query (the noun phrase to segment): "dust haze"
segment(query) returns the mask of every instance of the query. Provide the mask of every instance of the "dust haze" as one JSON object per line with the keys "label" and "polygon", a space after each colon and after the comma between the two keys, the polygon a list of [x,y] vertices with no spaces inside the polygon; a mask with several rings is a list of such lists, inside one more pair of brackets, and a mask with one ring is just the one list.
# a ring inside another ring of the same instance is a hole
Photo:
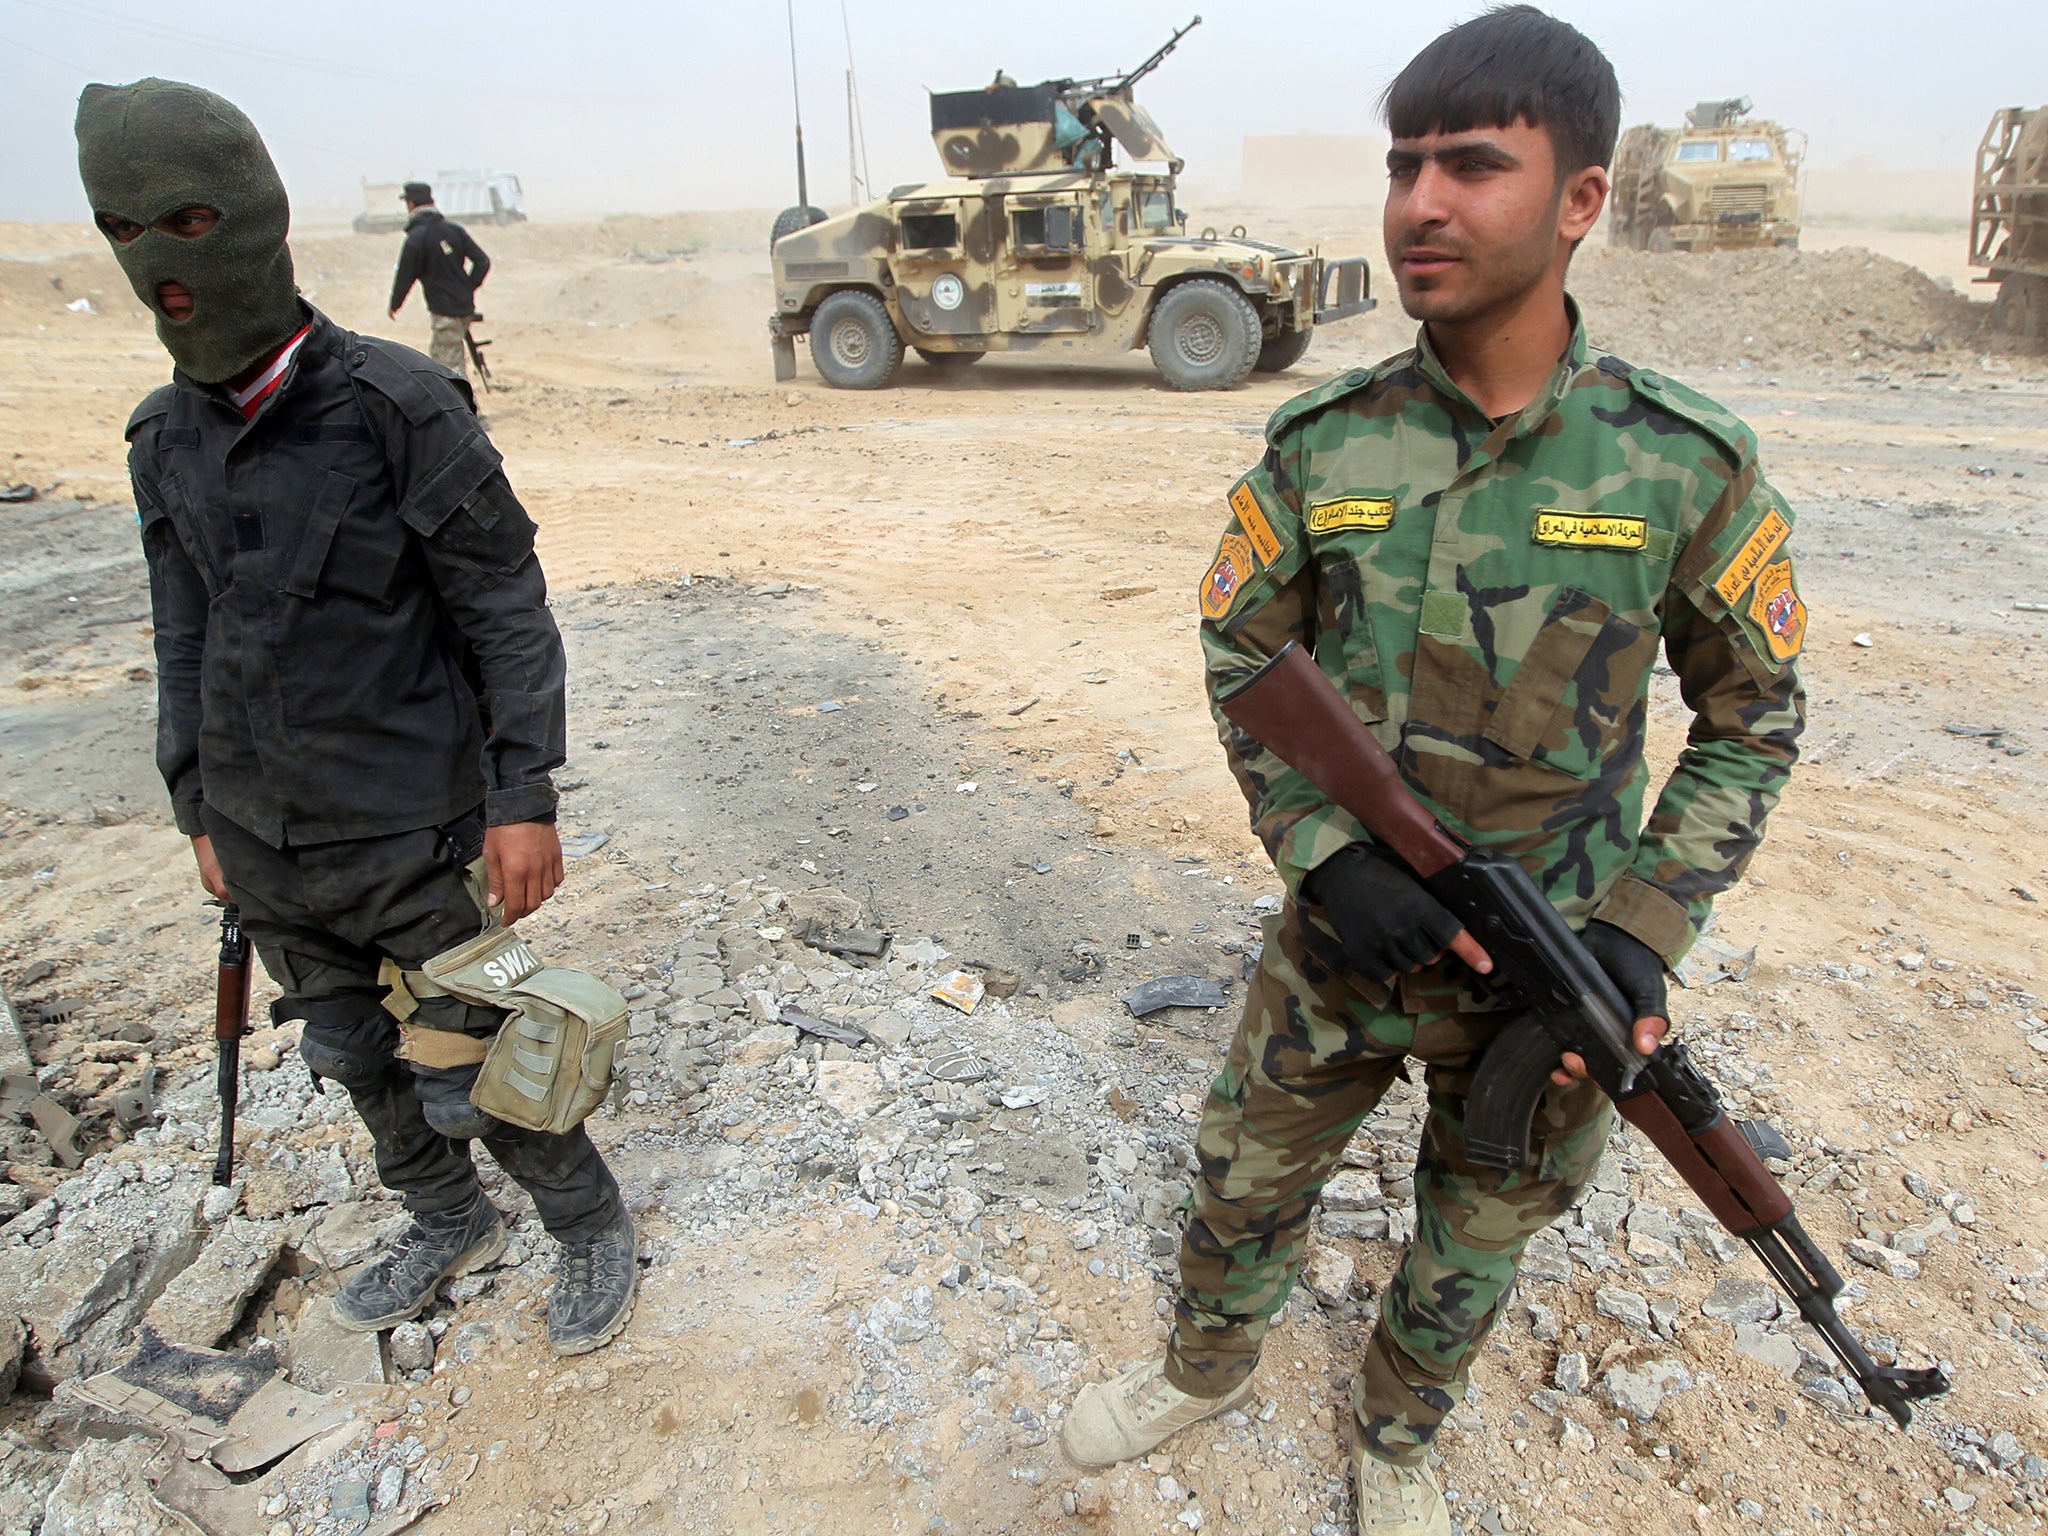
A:
{"label": "dust haze", "polygon": [[[1412,1203],[1418,1095],[1397,1090],[1361,1133],[1245,1411],[1109,1474],[1077,1473],[1054,1438],[1075,1392],[1160,1347],[1194,1130],[1278,887],[1203,708],[1194,593],[1266,416],[1295,393],[1410,344],[1379,253],[1371,100],[1388,72],[1460,9],[1215,7],[1141,97],[1188,164],[1189,221],[1370,260],[1380,309],[1319,331],[1301,363],[1224,393],[1170,393],[1140,353],[1083,364],[1027,353],[948,373],[915,360],[874,393],[771,375],[769,224],[790,201],[786,41],[774,8],[466,6],[287,11],[225,50],[247,8],[188,3],[175,18],[64,0],[0,0],[0,49],[14,44],[0,213],[0,970],[36,1084],[80,1124],[77,1169],[29,1122],[0,1124],[0,1532],[605,1536],[627,1531],[1341,1535],[1352,1528],[1342,1416]],[[1576,1211],[1540,1243],[1438,1447],[1464,1532],[2018,1536],[2048,1516],[2048,830],[2048,353],[2000,328],[1968,257],[1969,156],[1995,107],[2043,104],[2039,6],[1985,6],[1961,25],[1889,25],[1866,6],[1564,7],[1618,56],[1636,123],[1736,92],[1813,140],[1800,248],[1657,254],[1588,241],[1572,272],[1593,340],[1707,391],[1753,424],[1770,479],[1798,515],[1811,729],[1759,857],[1717,909],[1716,943],[1754,968],[1676,991],[1672,1013],[1739,1112],[1780,1126],[1802,1219],[1852,1283],[1844,1316],[1885,1360],[1946,1365],[1957,1384],[1902,1436],[1866,1407],[1649,1148],[1622,1134]],[[423,314],[384,315],[396,238],[348,232],[358,184],[459,165],[520,173],[534,221],[486,228],[490,431],[534,519],[570,661],[569,882],[529,927],[537,947],[612,981],[634,1011],[620,1094],[589,1121],[643,1229],[645,1278],[632,1327],[602,1355],[557,1361],[542,1338],[549,1246],[512,1185],[493,1187],[517,1231],[504,1262],[455,1284],[415,1331],[337,1341],[324,1304],[393,1221],[343,1097],[313,1092],[287,1025],[246,1043],[241,1183],[211,1192],[213,931],[151,760],[156,666],[121,427],[169,363],[77,196],[68,127],[82,80],[193,77],[244,103],[283,161],[300,211],[292,249],[306,295],[343,326],[425,346]],[[1131,66],[1188,16],[1152,3],[1012,21],[993,6],[848,6],[877,186],[937,176],[921,90]],[[145,1320],[300,1390],[298,1424],[189,1418],[108,1382]],[[844,36],[837,7],[797,5],[813,187],[844,204]],[[1162,974],[1215,982],[1226,1006],[1131,1016],[1123,993]],[[1692,716],[1664,674],[1650,696],[1651,771],[1675,757]],[[806,945],[811,919],[895,936],[876,964]],[[992,991],[969,1015],[928,995],[958,965]]]}

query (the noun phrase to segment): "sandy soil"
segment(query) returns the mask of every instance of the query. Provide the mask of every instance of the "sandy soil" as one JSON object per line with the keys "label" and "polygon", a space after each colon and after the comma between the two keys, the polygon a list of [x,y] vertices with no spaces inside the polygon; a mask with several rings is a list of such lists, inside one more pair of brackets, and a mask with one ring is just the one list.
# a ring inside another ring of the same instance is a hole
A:
{"label": "sandy soil", "polygon": [[[722,750],[629,690],[690,663],[710,641],[685,628],[654,658],[637,609],[683,580],[735,602],[767,583],[797,584],[792,600],[707,626],[728,663],[747,643],[809,651],[945,726],[942,735],[856,737],[947,782],[1003,767],[1021,797],[987,846],[1009,862],[1054,824],[1116,852],[1069,891],[1013,913],[962,878],[929,895],[873,827],[831,867],[964,932],[971,920],[1095,1061],[1114,986],[1061,983],[1062,907],[1108,941],[1147,922],[1115,907],[1117,882],[1196,921],[1173,861],[1232,871],[1241,889],[1200,882],[1212,916],[1271,886],[1202,710],[1190,590],[1212,552],[1226,484],[1256,453],[1264,414],[1300,388],[1407,343],[1396,306],[1331,331],[1296,370],[1223,396],[1166,393],[1141,357],[1087,365],[1000,357],[946,379],[911,361],[895,390],[862,396],[769,382],[764,214],[513,228],[486,239],[499,265],[482,300],[501,388],[484,402],[566,609],[610,592],[609,627],[573,632],[578,744],[622,721],[654,733],[636,772],[578,750],[571,820],[637,843],[618,865],[582,864],[565,923],[634,962],[665,859],[708,881],[814,858],[794,821],[750,848],[747,817],[701,818],[699,768],[664,782],[657,765]],[[1753,1100],[1797,1134],[1860,1151],[1862,1180],[1805,1202],[1826,1245],[1909,1219],[1902,1173],[1972,1194],[1976,1226],[1911,1285],[1873,1277],[1855,1322],[1959,1366],[1959,1389],[1923,1422],[2008,1430],[2048,1453],[2043,1347],[2020,1324],[2047,1324],[2048,1290],[2007,1285],[1995,1258],[2048,1232],[2047,1060],[2014,1025],[2040,1010],[2048,849],[2038,809],[2048,788],[2048,617],[2013,606],[2048,601],[2048,365],[1986,348],[1980,308],[1847,245],[1786,267],[1587,251],[1578,286],[1596,337],[1715,393],[1758,427],[1772,479],[1800,511],[1813,719],[1808,752],[1748,882],[1721,905],[1721,936],[1761,952],[1749,984],[1683,998],[1686,1024],[1730,1037],[1767,1069]],[[629,1343],[584,1366],[555,1367],[530,1338],[464,1375],[468,1406],[417,1410],[467,1451],[517,1444],[426,1530],[602,1530],[604,1523],[751,1530],[1038,1530],[1066,1526],[1120,1532],[1163,1529],[1149,1474],[1085,1486],[1031,1435],[992,1439],[943,1394],[916,1435],[833,1416],[861,1369],[847,1328],[820,1331],[838,1296],[862,1299],[902,1231],[829,1213],[787,1227],[682,1236],[651,1276]],[[9,787],[0,838],[0,954],[12,992],[28,962],[147,932],[151,947],[118,985],[125,1010],[195,1023],[206,931],[193,916],[183,849],[147,792],[148,662],[133,571],[110,524],[68,526],[38,507],[10,508],[0,742]],[[2004,1506],[2015,1484],[1958,1469],[1935,1438],[1833,1417],[1699,1327],[1680,1335],[1690,1362],[1719,1378],[1640,1433],[1601,1426],[1594,1455],[1514,1410],[1556,1355],[1520,1321],[1479,1371],[1484,1415],[1446,1439],[1447,1469],[1516,1529],[1747,1530],[1737,1495],[1756,1498],[1768,1530],[2038,1529],[2039,1511]],[[87,231],[0,225],[0,479],[124,503],[120,423],[166,364],[112,263]],[[1228,1435],[1173,1468],[1263,1530],[1308,1529],[1341,1471],[1330,1430],[1364,1325],[1310,1309],[1275,1340],[1264,1395],[1303,1438],[1283,1455]],[[1159,1291],[1141,1265],[1089,1276],[1056,1228],[1020,1220],[1093,1371],[1144,1352]],[[394,328],[382,315],[392,239],[315,234],[295,246],[304,288],[341,323],[424,343],[417,298]],[[629,1189],[691,1175],[691,1154],[626,1150]],[[1013,1366],[998,1414],[1061,1394]],[[1302,226],[1334,253],[1374,250],[1370,230]],[[1683,711],[1661,687],[1653,752],[1676,750]],[[1170,1046],[1176,1064],[1213,1054],[1230,1020]],[[1952,279],[1930,245],[1871,240]],[[696,818],[720,828],[711,845],[668,846]],[[1587,1309],[1590,1353],[1622,1342]],[[1676,1283],[1696,1323],[1706,1273]],[[1386,1245],[1364,1245],[1361,1270],[1385,1278]],[[977,834],[965,827],[933,841],[927,860]]]}

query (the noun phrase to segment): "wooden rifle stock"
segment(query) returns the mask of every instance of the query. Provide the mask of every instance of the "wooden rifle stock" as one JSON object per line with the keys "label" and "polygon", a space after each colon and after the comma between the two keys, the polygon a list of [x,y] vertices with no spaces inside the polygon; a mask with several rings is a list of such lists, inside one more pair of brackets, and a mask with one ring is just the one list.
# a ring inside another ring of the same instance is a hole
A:
{"label": "wooden rifle stock", "polygon": [[215,1035],[217,1046],[217,1085],[222,1117],[221,1135],[212,1177],[214,1184],[226,1186],[232,1181],[239,1088],[239,1051],[241,1038],[248,1032],[250,945],[241,927],[238,905],[230,902],[222,904],[220,951],[218,957]]}

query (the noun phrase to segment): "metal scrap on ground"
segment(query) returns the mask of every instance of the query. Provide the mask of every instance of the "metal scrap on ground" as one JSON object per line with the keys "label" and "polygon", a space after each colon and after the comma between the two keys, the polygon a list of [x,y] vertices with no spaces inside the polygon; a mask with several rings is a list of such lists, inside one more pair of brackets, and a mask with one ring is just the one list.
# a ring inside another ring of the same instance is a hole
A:
{"label": "metal scrap on ground", "polygon": [[1134,1017],[1143,1017],[1168,1007],[1214,1008],[1223,1006],[1226,1001],[1222,985],[1213,979],[1188,975],[1172,975],[1152,979],[1134,987],[1122,995],[1122,1000]]}

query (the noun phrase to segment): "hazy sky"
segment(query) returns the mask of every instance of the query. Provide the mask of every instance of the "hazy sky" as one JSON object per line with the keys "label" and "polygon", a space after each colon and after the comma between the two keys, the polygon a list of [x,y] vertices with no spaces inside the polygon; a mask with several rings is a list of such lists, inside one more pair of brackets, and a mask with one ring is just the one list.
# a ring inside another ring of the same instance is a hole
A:
{"label": "hazy sky", "polygon": [[[788,44],[782,3],[592,0],[570,7],[529,0],[351,0],[347,3],[92,0],[1,0],[0,219],[84,218],[70,127],[80,85],[156,74],[198,82],[235,99],[265,132],[303,220],[332,219],[360,207],[358,183],[460,166],[516,170],[536,215],[707,207],[775,207],[794,201]],[[1472,0],[1394,6],[1350,0],[1152,0],[1007,6],[992,0],[844,0],[877,185],[937,176],[924,92],[982,85],[999,65],[1020,81],[1131,68],[1201,5],[1206,19],[1142,91],[1199,189],[1235,190],[1245,133],[1372,132],[1376,92],[1428,37],[1479,8]],[[1586,30],[1615,60],[1626,96],[1624,121],[1673,121],[1695,99],[1737,94],[1810,135],[1816,167],[1865,157],[1897,169],[1964,169],[1993,107],[2043,104],[2048,92],[2048,5],[2039,0],[1978,0],[1938,21],[1929,6],[1849,0],[1561,0],[1550,8]],[[793,0],[814,201],[842,204],[847,198],[846,37],[840,0]]]}

